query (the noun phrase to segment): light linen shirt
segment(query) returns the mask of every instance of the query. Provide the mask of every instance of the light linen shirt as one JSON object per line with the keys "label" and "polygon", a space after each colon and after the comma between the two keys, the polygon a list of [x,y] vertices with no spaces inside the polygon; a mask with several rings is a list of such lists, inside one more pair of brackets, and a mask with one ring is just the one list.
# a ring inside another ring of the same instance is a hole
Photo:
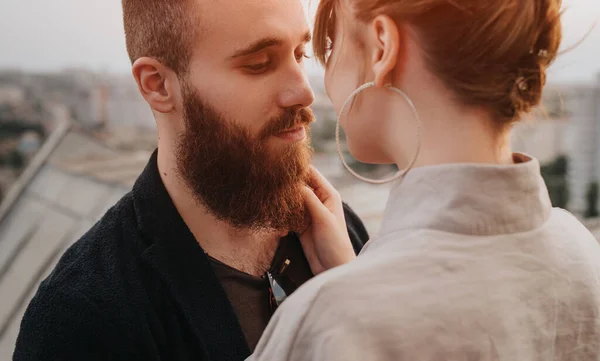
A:
{"label": "light linen shirt", "polygon": [[392,189],[379,235],[369,242],[355,261],[324,273],[305,284],[283,303],[270,322],[250,360],[397,361],[483,360],[522,361],[600,361],[600,246],[590,232],[572,215],[561,209],[553,209],[537,161],[522,155],[515,155],[516,164],[507,166],[466,164],[425,167],[412,170],[405,179]]}

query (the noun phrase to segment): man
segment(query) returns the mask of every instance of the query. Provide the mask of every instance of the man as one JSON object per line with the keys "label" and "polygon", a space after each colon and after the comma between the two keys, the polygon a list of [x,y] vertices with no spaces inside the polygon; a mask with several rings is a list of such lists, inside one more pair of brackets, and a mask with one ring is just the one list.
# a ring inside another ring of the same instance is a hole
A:
{"label": "man", "polygon": [[[13,359],[17,360],[241,360],[249,356],[277,305],[312,274],[296,233],[305,229],[305,209],[302,194],[309,175],[310,151],[307,138],[308,126],[313,119],[308,107],[314,100],[303,65],[309,32],[300,0],[169,0],[123,0],[125,30],[133,73],[141,93],[154,112],[158,127],[158,148],[132,190],[110,210],[87,234],[67,251],[51,275],[42,284],[24,316]],[[345,219],[356,252],[368,238],[360,220],[345,206]]]}

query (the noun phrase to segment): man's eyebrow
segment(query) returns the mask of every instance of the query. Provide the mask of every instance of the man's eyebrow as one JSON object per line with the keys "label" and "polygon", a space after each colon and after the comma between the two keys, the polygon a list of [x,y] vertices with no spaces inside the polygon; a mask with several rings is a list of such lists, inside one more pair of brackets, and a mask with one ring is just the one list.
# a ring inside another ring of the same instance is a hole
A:
{"label": "man's eyebrow", "polygon": [[[233,59],[252,54],[260,51],[269,47],[282,45],[283,40],[273,37],[267,37],[256,41],[250,45],[242,49],[235,51],[233,55],[229,58]],[[307,43],[311,41],[312,37],[310,31],[306,31],[302,38],[302,43]]]}
{"label": "man's eyebrow", "polygon": [[282,40],[272,37],[268,37],[259,40],[253,43],[247,47],[236,51],[230,58],[232,59],[252,54],[262,50],[269,47],[281,45],[282,44]]}

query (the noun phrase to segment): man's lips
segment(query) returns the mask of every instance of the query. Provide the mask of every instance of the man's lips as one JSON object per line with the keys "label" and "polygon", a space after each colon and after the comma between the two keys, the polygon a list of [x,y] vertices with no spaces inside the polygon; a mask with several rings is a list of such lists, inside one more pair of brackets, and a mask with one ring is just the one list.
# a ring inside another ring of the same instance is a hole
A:
{"label": "man's lips", "polygon": [[304,126],[300,125],[300,126],[295,127],[276,134],[276,136],[282,139],[289,141],[300,141],[305,139],[306,137],[306,129]]}

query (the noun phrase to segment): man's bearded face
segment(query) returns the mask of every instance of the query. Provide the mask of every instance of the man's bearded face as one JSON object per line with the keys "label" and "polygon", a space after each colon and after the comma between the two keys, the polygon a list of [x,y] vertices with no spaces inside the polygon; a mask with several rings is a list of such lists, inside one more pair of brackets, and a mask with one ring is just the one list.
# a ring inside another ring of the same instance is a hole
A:
{"label": "man's bearded face", "polygon": [[[237,228],[259,230],[300,231],[304,228],[306,212],[301,190],[306,185],[312,152],[308,141],[309,125],[315,118],[309,108],[287,109],[281,116],[269,119],[256,135],[232,119],[226,119],[208,104],[203,101],[192,87],[188,85],[182,88],[184,104],[184,119],[186,128],[177,141],[177,167],[179,175],[190,189],[196,201],[205,206],[211,214]],[[280,137],[284,132],[304,126],[307,136],[304,140],[282,142]]]}

